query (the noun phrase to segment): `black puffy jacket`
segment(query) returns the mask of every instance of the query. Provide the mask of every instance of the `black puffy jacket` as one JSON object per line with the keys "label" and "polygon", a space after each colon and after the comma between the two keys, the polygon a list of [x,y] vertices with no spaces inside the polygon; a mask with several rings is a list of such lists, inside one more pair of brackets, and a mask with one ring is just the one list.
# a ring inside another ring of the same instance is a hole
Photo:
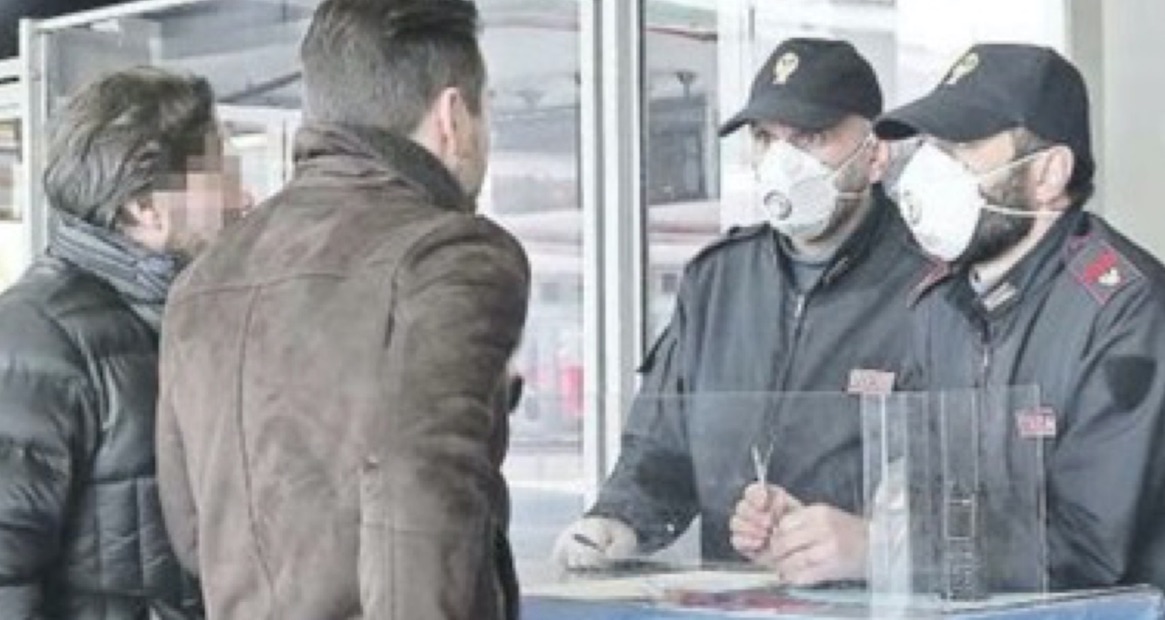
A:
{"label": "black puffy jacket", "polygon": [[169,545],[158,504],[153,443],[157,377],[157,332],[106,280],[61,259],[46,255],[15,285],[0,296],[0,618],[7,620],[43,619],[96,620],[147,619],[151,612],[167,620],[199,617],[196,587],[181,574]]}

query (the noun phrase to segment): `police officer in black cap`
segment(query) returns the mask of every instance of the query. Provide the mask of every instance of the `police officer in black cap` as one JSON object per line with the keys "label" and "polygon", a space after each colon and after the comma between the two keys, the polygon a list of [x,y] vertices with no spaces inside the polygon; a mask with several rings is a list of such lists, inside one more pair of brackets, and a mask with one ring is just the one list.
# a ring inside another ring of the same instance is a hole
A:
{"label": "police officer in black cap", "polygon": [[[901,211],[923,248],[946,263],[919,286],[916,301],[919,316],[914,386],[935,390],[991,386],[1038,385],[1047,422],[1036,426],[1051,437],[1047,465],[1049,575],[1055,589],[1147,582],[1165,588],[1165,451],[1161,446],[1165,423],[1165,271],[1156,259],[1084,208],[1093,191],[1094,164],[1090,140],[1088,96],[1079,70],[1053,50],[1027,45],[977,45],[958,60],[930,95],[886,115],[875,125],[878,136],[893,140],[921,135],[922,145],[905,168],[899,183]],[[1025,587],[1024,583],[995,583],[994,588]]]}
{"label": "police officer in black cap", "polygon": [[[757,74],[746,106],[722,127],[721,136],[748,126],[757,149],[756,172],[767,223],[733,231],[698,254],[686,268],[674,317],[643,364],[644,384],[626,424],[620,461],[589,514],[563,531],[555,547],[555,559],[567,567],[597,567],[627,555],[655,551],[674,541],[697,515],[702,518],[701,541],[704,559],[732,561],[751,559],[772,566],[793,582],[806,583],[863,576],[864,564],[848,553],[820,553],[821,549],[864,549],[865,525],[856,517],[862,493],[860,429],[856,410],[832,413],[791,406],[759,407],[744,413],[725,411],[739,401],[722,395],[833,392],[832,404],[853,405],[844,392],[890,387],[906,352],[907,290],[926,270],[928,265],[877,182],[886,165],[887,149],[872,136],[872,121],[882,110],[882,95],[872,66],[847,42],[799,37],[780,44]],[[784,534],[770,536],[770,527],[751,539],[745,530],[736,541],[729,521],[746,485],[763,522],[786,517]],[[764,428],[783,430],[772,438],[772,456],[766,471],[757,475],[748,456],[752,441],[771,441],[765,431],[756,436],[750,415],[764,416]],[[773,482],[770,486],[749,483],[760,477]],[[806,564],[806,551],[817,560]]]}

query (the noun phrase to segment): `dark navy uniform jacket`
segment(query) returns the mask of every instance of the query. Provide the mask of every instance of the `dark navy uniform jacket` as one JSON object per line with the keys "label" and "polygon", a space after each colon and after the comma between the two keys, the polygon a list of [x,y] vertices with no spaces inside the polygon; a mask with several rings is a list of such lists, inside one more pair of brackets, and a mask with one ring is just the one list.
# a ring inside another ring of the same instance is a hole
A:
{"label": "dark navy uniform jacket", "polygon": [[620,458],[590,514],[618,518],[634,527],[646,551],[671,543],[697,515],[702,518],[701,544],[705,560],[740,560],[729,540],[728,521],[744,487],[756,478],[749,454],[752,445],[775,445],[767,478],[808,502],[824,502],[855,512],[863,496],[861,430],[856,398],[846,393],[882,384],[888,390],[909,349],[909,293],[931,265],[914,244],[894,205],[879,190],[874,208],[808,291],[797,290],[787,255],[774,230],[766,225],[733,231],[697,255],[686,268],[673,318],[643,363],[643,385],[626,422]]}
{"label": "dark navy uniform jacket", "polygon": [[1165,270],[1157,260],[1106,224],[1101,218],[1077,209],[1062,217],[1038,246],[989,291],[976,295],[966,276],[937,272],[917,289],[917,355],[907,383],[933,390],[995,386],[1037,386],[1043,411],[1054,417],[1054,435],[1046,450],[1048,553],[1051,586],[1063,588],[1146,582],[1165,587],[1165,398],[1162,362],[1165,357]]}

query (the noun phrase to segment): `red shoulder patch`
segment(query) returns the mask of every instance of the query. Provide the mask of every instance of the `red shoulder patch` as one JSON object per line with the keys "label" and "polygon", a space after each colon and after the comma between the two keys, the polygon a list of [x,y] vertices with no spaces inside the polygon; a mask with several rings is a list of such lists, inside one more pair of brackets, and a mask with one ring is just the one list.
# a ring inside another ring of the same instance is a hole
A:
{"label": "red shoulder patch", "polygon": [[1069,269],[1078,283],[1101,305],[1105,305],[1119,290],[1143,277],[1137,268],[1122,254],[1105,241],[1100,240],[1083,247],[1069,264]]}

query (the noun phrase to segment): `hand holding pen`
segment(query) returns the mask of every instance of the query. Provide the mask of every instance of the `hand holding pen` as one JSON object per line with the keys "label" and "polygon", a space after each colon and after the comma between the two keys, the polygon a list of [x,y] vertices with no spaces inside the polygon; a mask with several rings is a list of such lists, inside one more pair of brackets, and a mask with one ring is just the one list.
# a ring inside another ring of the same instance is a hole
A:
{"label": "hand holding pen", "polygon": [[771,444],[765,451],[754,445],[751,453],[757,481],[747,486],[730,522],[732,546],[740,553],[752,561],[772,569],[782,582],[796,586],[810,586],[831,581],[864,579],[868,544],[868,525],[862,518],[826,504],[817,504],[806,506],[780,486],[768,484],[768,474],[772,448]]}
{"label": "hand holding pen", "polygon": [[735,550],[755,562],[768,550],[771,538],[781,518],[789,512],[801,507],[801,503],[781,487],[768,485],[768,473],[774,446],[771,442],[764,449],[754,445],[751,450],[752,462],[756,479],[746,487],[730,521],[731,541]]}

